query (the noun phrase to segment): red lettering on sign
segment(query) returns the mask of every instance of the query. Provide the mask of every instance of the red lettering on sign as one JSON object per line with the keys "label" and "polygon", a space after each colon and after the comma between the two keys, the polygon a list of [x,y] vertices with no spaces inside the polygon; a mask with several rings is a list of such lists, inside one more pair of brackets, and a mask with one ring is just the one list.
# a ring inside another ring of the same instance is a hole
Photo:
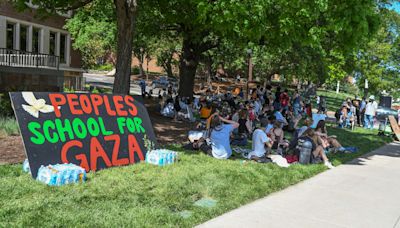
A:
{"label": "red lettering on sign", "polygon": [[120,146],[120,136],[115,134],[116,135],[112,135],[106,136],[103,138],[107,141],[114,141],[114,145],[112,155],[112,162],[113,166],[120,166],[129,164],[129,159],[127,158],[118,159],[119,150]]}
{"label": "red lettering on sign", "polygon": [[121,102],[125,101],[123,100],[125,99],[121,96],[114,96],[113,98],[117,114],[119,115],[117,116],[127,116],[128,114],[128,112],[124,110],[123,111],[124,105],[119,102]]}
{"label": "red lettering on sign", "polygon": [[96,171],[97,169],[97,161],[99,157],[101,157],[105,163],[107,167],[113,166],[110,160],[104,150],[100,143],[96,137],[92,137],[91,139],[90,146],[90,166],[92,171]]}
{"label": "red lettering on sign", "polygon": [[135,153],[137,153],[139,157],[139,158],[142,162],[144,159],[144,157],[140,147],[134,135],[128,135],[128,143],[129,155],[129,159],[131,164],[135,163],[134,154]]}
{"label": "red lettering on sign", "polygon": [[126,95],[124,99],[125,103],[131,108],[128,110],[129,112],[132,116],[136,116],[137,114],[137,108],[134,104],[134,98],[130,96]]}
{"label": "red lettering on sign", "polygon": [[105,107],[108,114],[108,115],[113,116],[117,115],[116,114],[116,112],[115,111],[111,109],[110,103],[108,98],[105,94],[105,96],[103,96],[104,102]]}
{"label": "red lettering on sign", "polygon": [[93,107],[93,109],[96,115],[99,115],[99,111],[98,107],[102,105],[103,104],[103,100],[101,95],[95,94],[91,94],[90,96],[92,101]]}
{"label": "red lettering on sign", "polygon": [[[67,156],[67,154],[70,148],[75,146],[81,148],[83,147],[83,143],[77,140],[67,142],[62,148],[61,153],[61,159],[62,163],[69,163]],[[74,157],[78,160],[81,161],[80,166],[86,170],[88,173],[89,169],[89,166],[87,158],[85,154],[79,154]]]}
{"label": "red lettering on sign", "polygon": [[54,110],[56,117],[60,117],[61,115],[60,109],[57,107],[64,105],[66,103],[66,99],[64,95],[62,94],[49,94],[49,98],[51,103],[54,108]]}
{"label": "red lettering on sign", "polygon": [[79,99],[83,112],[87,114],[91,114],[92,113],[92,109],[91,102],[88,96],[86,95],[81,95],[80,94]]}
{"label": "red lettering on sign", "polygon": [[75,108],[77,107],[75,106],[79,106],[78,97],[78,95],[76,94],[67,94],[67,98],[69,105],[69,109],[70,107],[71,114],[76,115],[82,115],[83,113],[83,111]]}

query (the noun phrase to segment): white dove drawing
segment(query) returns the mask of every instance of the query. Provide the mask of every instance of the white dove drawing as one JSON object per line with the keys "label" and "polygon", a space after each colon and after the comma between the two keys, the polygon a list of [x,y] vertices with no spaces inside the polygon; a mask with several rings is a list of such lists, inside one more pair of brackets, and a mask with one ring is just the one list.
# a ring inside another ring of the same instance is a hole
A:
{"label": "white dove drawing", "polygon": [[43,99],[36,99],[33,93],[34,92],[22,92],[22,95],[24,99],[29,105],[22,104],[22,108],[31,115],[37,118],[39,117],[39,112],[45,113],[49,113],[54,111],[54,107],[51,105],[47,105],[45,100]]}

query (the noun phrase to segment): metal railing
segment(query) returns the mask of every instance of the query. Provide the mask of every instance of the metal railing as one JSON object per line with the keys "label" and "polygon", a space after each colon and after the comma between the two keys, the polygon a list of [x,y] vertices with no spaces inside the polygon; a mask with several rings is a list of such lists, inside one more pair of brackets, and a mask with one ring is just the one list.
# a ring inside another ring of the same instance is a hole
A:
{"label": "metal railing", "polygon": [[52,55],[39,53],[34,53],[25,51],[17,50],[12,49],[0,48],[0,66],[26,67],[47,68],[54,68],[59,69],[59,56]]}

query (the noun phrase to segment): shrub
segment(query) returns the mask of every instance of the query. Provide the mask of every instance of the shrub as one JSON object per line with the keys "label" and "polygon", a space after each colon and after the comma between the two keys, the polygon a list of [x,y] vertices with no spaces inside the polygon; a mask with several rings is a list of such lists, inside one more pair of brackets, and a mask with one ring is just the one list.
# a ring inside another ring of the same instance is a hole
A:
{"label": "shrub", "polygon": [[114,65],[109,63],[105,63],[107,64],[97,65],[93,66],[92,68],[93,70],[104,71],[112,71],[110,70],[114,69]]}
{"label": "shrub", "polygon": [[0,93],[0,117],[12,117],[14,114],[12,107],[10,98],[8,94],[6,93]]}
{"label": "shrub", "polygon": [[135,66],[136,67],[132,67],[131,70],[131,74],[134,75],[140,74],[140,70],[139,67]]}
{"label": "shrub", "polygon": [[3,137],[6,136],[19,135],[19,129],[15,118],[8,117],[4,118],[5,117],[0,117],[0,137],[3,136]]}

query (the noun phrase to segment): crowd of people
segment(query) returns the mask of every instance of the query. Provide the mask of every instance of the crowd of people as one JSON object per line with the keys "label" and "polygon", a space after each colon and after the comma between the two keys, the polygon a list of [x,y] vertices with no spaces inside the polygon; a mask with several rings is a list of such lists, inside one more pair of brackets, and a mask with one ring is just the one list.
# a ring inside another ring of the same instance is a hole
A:
{"label": "crowd of people", "polygon": [[[258,86],[249,93],[247,101],[244,97],[243,92],[236,89],[234,91],[216,94],[207,89],[201,92],[193,101],[174,95],[173,89],[169,88],[160,93],[161,114],[176,119],[186,119],[193,122],[198,120],[197,128],[189,132],[190,143],[186,145],[186,149],[200,150],[218,159],[226,159],[240,155],[247,159],[254,160],[258,162],[269,162],[271,154],[285,157],[289,163],[298,161],[301,151],[298,144],[299,140],[309,142],[311,146],[311,154],[309,163],[323,162],[328,168],[334,168],[325,154],[342,151],[346,151],[334,135],[328,135],[325,120],[313,120],[311,99],[305,98],[296,90],[291,93],[286,89],[278,87],[274,89],[270,86],[263,87]],[[245,149],[250,139],[252,145],[251,149]],[[321,98],[320,103],[325,101]],[[350,151],[355,149],[350,147]],[[318,110],[324,112],[327,110]]]}
{"label": "crowd of people", "polygon": [[377,114],[378,105],[373,94],[367,100],[365,97],[361,100],[358,96],[352,100],[349,98],[345,100],[335,114],[338,124],[340,128],[347,127],[353,128],[356,126],[363,127],[367,129],[373,129],[374,125],[375,118]]}

